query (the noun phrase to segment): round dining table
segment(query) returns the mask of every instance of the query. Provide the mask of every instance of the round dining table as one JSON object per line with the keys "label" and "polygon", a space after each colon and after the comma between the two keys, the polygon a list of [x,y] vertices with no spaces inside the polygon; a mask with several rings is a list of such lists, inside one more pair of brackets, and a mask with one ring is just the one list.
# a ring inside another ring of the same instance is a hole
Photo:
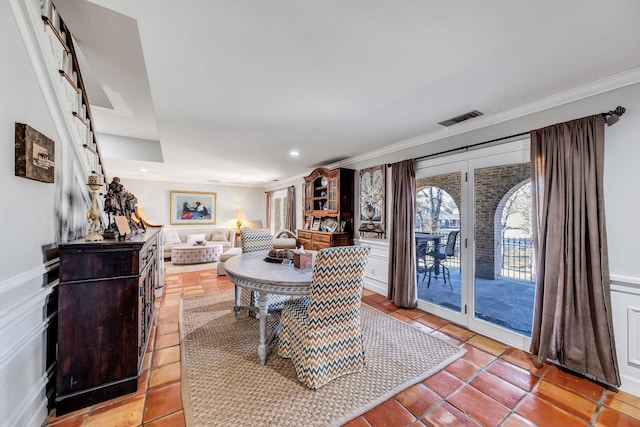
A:
{"label": "round dining table", "polygon": [[[299,296],[309,295],[311,286],[313,268],[298,269],[294,267],[293,260],[286,260],[282,262],[273,262],[268,257],[268,251],[258,251],[245,253],[229,258],[224,265],[228,278],[235,286],[235,301],[234,310],[236,317],[239,317],[241,308],[240,301],[240,287],[257,293],[260,340],[258,347],[258,353],[261,365],[265,364],[269,348],[278,333],[278,326],[270,337],[266,337],[267,323],[267,317],[271,314],[279,317],[278,313],[269,311],[268,295],[273,294]],[[315,260],[316,252],[308,250]]]}

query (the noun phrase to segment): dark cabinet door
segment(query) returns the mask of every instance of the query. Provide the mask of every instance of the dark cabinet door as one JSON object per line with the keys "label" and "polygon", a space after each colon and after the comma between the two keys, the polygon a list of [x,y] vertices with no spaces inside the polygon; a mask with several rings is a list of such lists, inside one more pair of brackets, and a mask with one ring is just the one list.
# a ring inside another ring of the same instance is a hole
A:
{"label": "dark cabinet door", "polygon": [[109,280],[103,280],[84,283],[63,284],[59,286],[58,361],[58,394],[67,394],[101,385],[108,381],[116,381],[137,375],[138,332],[136,308],[137,304],[138,282],[136,278],[121,280],[116,284]]}

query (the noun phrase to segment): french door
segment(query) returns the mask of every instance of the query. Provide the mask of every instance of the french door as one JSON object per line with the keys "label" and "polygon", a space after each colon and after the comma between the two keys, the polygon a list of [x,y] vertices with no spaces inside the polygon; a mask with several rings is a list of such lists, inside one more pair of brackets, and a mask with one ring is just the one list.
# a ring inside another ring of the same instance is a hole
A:
{"label": "french door", "polygon": [[[535,287],[534,256],[531,243],[530,200],[529,141],[525,140],[419,162],[416,173],[417,195],[416,231],[440,235],[440,262],[428,256],[418,261],[417,288],[420,308],[512,346],[527,350],[529,346]],[[449,234],[458,234],[454,244],[446,245]]]}

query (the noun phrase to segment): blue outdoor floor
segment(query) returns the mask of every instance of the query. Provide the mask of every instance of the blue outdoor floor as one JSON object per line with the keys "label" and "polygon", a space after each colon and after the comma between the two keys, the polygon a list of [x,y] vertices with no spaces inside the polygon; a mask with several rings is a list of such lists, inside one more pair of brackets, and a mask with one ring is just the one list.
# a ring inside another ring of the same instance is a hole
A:
{"label": "blue outdoor floor", "polygon": [[[535,283],[502,278],[496,280],[476,279],[475,294],[475,317],[527,336],[531,336],[533,310],[535,290]],[[418,274],[418,299],[436,304],[460,313],[461,300],[460,291],[460,270],[455,268],[449,268],[452,290],[447,282],[445,285],[441,274],[437,279],[433,275],[428,289],[427,287],[428,277],[422,280],[423,274]]]}

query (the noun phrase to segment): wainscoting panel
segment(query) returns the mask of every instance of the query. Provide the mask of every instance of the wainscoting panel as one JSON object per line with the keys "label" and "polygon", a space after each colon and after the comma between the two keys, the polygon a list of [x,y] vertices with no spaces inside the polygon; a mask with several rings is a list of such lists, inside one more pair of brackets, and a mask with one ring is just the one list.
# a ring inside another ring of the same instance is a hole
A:
{"label": "wainscoting panel", "polygon": [[640,278],[627,277],[611,275],[611,290],[612,312],[617,355],[622,383],[621,390],[640,396]]}
{"label": "wainscoting panel", "polygon": [[389,264],[388,249],[388,240],[359,239],[355,239],[354,244],[361,245],[370,246],[371,250],[366,268],[364,282],[364,288],[385,296],[387,295],[388,286],[388,268]]}
{"label": "wainscoting panel", "polygon": [[57,269],[58,263],[49,263],[9,278],[0,283],[0,350],[0,381],[3,385],[0,395],[0,418],[2,426],[40,426],[49,414],[47,393],[52,389],[49,379],[55,365],[55,342],[51,342],[57,331],[55,310],[50,302],[57,284],[57,279],[48,279],[57,275],[49,273]]}
{"label": "wainscoting panel", "polygon": [[629,306],[627,309],[627,321],[628,331],[627,335],[628,351],[628,363],[640,369],[640,340],[635,340],[632,338],[640,336],[640,307]]}

